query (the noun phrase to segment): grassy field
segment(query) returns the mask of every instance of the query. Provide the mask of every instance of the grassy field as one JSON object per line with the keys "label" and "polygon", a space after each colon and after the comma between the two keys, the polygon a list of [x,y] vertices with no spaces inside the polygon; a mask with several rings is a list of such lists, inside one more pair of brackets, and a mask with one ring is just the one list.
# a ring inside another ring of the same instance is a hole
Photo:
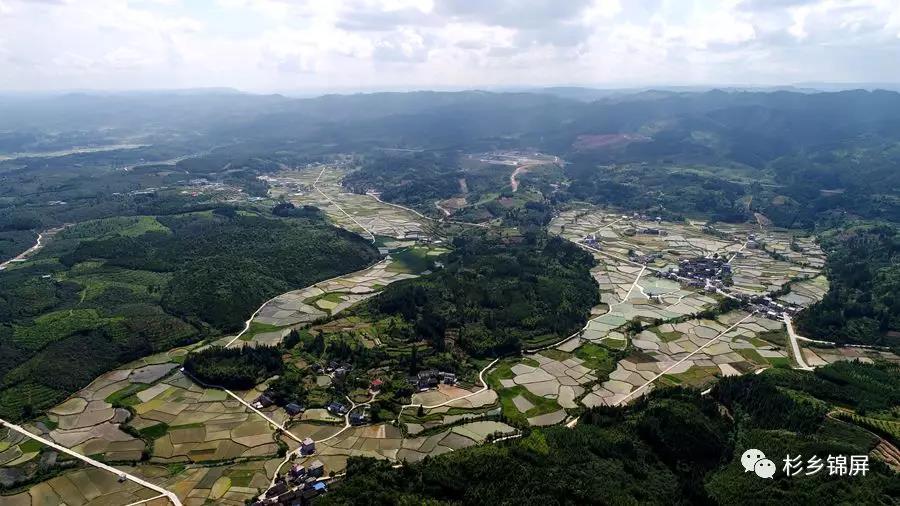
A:
{"label": "grassy field", "polygon": [[396,261],[386,268],[392,272],[415,273],[420,273],[431,268],[433,263],[436,258],[428,255],[429,249],[424,247],[409,247],[393,253],[390,256]]}
{"label": "grassy field", "polygon": [[770,361],[764,357],[756,350],[747,348],[748,349],[741,349],[737,350],[738,353],[749,361],[755,364],[762,366],[766,366],[770,364]]}
{"label": "grassy field", "polygon": [[263,323],[255,321],[252,321],[246,332],[242,334],[240,339],[243,341],[251,341],[256,334],[276,331],[285,328],[280,326]]}
{"label": "grassy field", "polygon": [[600,379],[606,378],[616,367],[616,360],[604,346],[589,342],[586,342],[575,350],[575,356],[584,361],[583,365],[595,371],[595,376]]}
{"label": "grassy field", "polygon": [[666,374],[661,377],[672,385],[688,386],[698,388],[706,385],[718,376],[719,371],[718,367],[709,367],[693,366],[686,372],[678,374]]}

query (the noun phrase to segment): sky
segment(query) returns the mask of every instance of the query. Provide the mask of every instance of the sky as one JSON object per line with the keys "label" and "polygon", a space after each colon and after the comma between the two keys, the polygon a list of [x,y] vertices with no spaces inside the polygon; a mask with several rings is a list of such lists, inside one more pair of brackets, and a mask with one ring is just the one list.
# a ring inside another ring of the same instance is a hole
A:
{"label": "sky", "polygon": [[253,92],[310,92],[357,90],[496,88],[573,85],[613,88],[660,85],[778,85],[809,82],[900,82],[900,0],[259,0],[0,0],[0,90],[10,91],[171,89],[176,88],[230,87]]}

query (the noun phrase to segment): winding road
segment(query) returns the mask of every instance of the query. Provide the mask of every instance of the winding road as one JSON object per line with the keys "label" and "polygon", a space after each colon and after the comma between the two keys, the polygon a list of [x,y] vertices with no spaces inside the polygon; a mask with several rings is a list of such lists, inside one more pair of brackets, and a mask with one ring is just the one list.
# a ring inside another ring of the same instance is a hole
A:
{"label": "winding road", "polygon": [[638,283],[647,267],[643,265],[641,270],[630,287],[625,297],[620,301],[609,305],[605,313],[590,318],[582,328],[569,336],[557,342],[536,348],[522,350],[524,354],[533,354],[546,349],[554,348],[567,342],[572,339],[577,337],[583,333],[588,327],[591,322],[604,316],[610,313],[613,307],[627,301],[636,285],[639,289],[641,288]]}
{"label": "winding road", "polygon": [[[483,228],[487,228],[488,225],[481,223],[475,223],[452,220],[447,219],[443,220],[439,220],[427,216],[415,210],[408,207],[382,200],[379,196],[373,193],[367,192],[366,195],[383,204],[410,212],[423,219],[435,222],[443,222],[467,226],[471,226]],[[447,210],[439,205],[439,201],[435,201],[435,206],[449,217],[451,213]]]}
{"label": "winding road", "polygon": [[44,241],[45,235],[51,236],[62,230],[66,226],[54,228],[38,234],[35,244],[30,248],[11,259],[0,263],[0,272],[13,263],[24,261],[31,255],[41,249],[45,245]]}

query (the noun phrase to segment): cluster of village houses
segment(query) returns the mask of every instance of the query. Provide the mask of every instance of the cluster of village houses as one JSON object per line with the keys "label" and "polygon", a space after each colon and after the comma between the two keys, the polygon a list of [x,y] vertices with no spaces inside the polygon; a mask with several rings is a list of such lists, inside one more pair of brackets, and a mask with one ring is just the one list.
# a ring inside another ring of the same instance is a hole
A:
{"label": "cluster of village houses", "polygon": [[434,370],[426,370],[420,372],[414,377],[410,377],[409,382],[419,391],[426,391],[433,388],[437,388],[440,383],[443,383],[449,385],[455,385],[457,381],[456,374]]}
{"label": "cluster of village houses", "polygon": [[[307,466],[293,464],[287,474],[276,478],[273,486],[268,489],[263,497],[256,501],[253,505],[279,505],[283,504],[298,505],[307,505],[314,498],[327,490],[327,484],[324,475],[324,464],[319,460],[315,460]],[[315,441],[308,437],[301,442],[300,451],[301,456],[309,456],[316,453]]]}

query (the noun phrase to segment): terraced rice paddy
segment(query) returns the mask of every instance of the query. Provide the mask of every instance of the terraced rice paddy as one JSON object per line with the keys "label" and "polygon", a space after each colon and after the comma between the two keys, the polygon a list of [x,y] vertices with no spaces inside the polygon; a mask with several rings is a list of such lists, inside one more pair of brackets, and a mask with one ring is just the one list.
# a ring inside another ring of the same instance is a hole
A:
{"label": "terraced rice paddy", "polygon": [[411,404],[423,406],[422,417],[418,412],[416,407],[409,407],[405,409],[400,421],[405,423],[409,435],[415,435],[425,430],[486,414],[499,414],[497,393],[490,389],[479,391],[481,389],[469,390],[449,385],[442,384],[436,389],[413,394]]}
{"label": "terraced rice paddy", "polygon": [[[215,500],[217,504],[242,504],[257,493],[256,487],[266,487],[268,479],[260,459],[275,458],[278,450],[270,424],[222,391],[199,387],[179,371],[179,359],[188,351],[182,348],[151,356],[105,374],[49,412],[48,423],[53,429],[43,424],[33,428],[55,442],[82,454],[97,456],[109,462],[140,462],[143,452],[148,452],[149,461],[133,468],[122,468],[156,483],[162,478],[168,479],[173,490],[183,490],[185,499],[197,488],[204,489],[203,496]],[[30,488],[26,493],[13,497],[24,504],[126,504],[158,495],[130,482],[118,483],[117,476],[99,469],[87,468],[70,472]],[[225,486],[223,482],[205,491],[201,474],[248,473],[243,466],[258,466],[260,470],[247,477],[247,486]],[[19,455],[17,459],[5,462],[7,466],[19,465],[39,454],[31,439],[9,436],[4,454]],[[188,467],[184,474],[168,472],[166,465],[188,466],[234,461],[251,461],[212,469]],[[137,438],[122,429],[126,423],[143,438]],[[274,418],[287,417],[273,410],[269,415]],[[128,410],[118,406],[129,406],[135,414],[130,420]],[[72,495],[72,482],[82,495]],[[150,448],[143,440],[151,441]]]}
{"label": "terraced rice paddy", "polygon": [[[592,273],[600,286],[602,305],[594,309],[594,317],[578,337],[557,347],[561,351],[573,351],[585,341],[620,348],[626,344],[623,325],[636,318],[648,322],[670,321],[698,313],[713,306],[719,297],[655,275],[678,265],[682,258],[718,255],[732,263],[734,285],[728,288],[737,293],[760,294],[775,290],[794,279],[791,292],[781,299],[799,305],[808,305],[820,299],[827,290],[827,281],[819,274],[825,255],[810,238],[794,237],[787,231],[754,227],[750,225],[722,225],[713,231],[695,223],[663,223],[634,216],[618,215],[586,206],[562,212],[550,225],[550,231],[576,242],[592,238],[590,249],[599,263]],[[596,383],[580,402],[586,406],[618,403],[631,398],[633,392],[655,378],[655,383],[705,385],[716,377],[746,373],[756,369],[790,363],[787,354],[778,346],[759,339],[758,335],[781,331],[784,325],[779,321],[753,316],[723,336],[719,335],[746,313],[736,313],[720,316],[717,321],[693,320],[673,324],[665,323],[642,331],[631,340],[634,352],[620,362],[606,381]],[[632,259],[650,259],[645,268]]]}
{"label": "terraced rice paddy", "polygon": [[821,366],[840,361],[853,361],[858,360],[865,363],[871,363],[876,360],[900,363],[900,357],[890,352],[862,348],[848,347],[835,348],[833,347],[823,347],[815,345],[813,346],[804,346],[802,349],[803,356],[807,364],[814,367]]}
{"label": "terraced rice paddy", "polygon": [[[596,248],[604,253],[607,260],[617,257],[627,261],[630,251],[638,256],[651,255],[658,257],[648,264],[648,268],[664,270],[677,266],[680,259],[717,255],[730,259],[733,271],[733,291],[751,294],[760,294],[778,289],[793,279],[815,278],[824,264],[824,253],[811,238],[795,236],[793,231],[770,228],[763,229],[747,224],[716,224],[714,229],[706,229],[699,223],[673,223],[613,214],[590,207],[583,207],[562,212],[550,225],[549,230],[577,243],[589,235],[596,238]],[[646,232],[661,229],[662,234]]]}
{"label": "terraced rice paddy", "polygon": [[[364,270],[327,280],[305,288],[285,293],[276,297],[264,305],[253,319],[250,330],[241,338],[241,344],[262,345],[274,345],[280,343],[291,327],[307,324],[324,317],[333,316],[350,307],[373,296],[393,282],[417,277],[422,271],[407,267],[407,263],[390,255],[382,261]],[[426,258],[438,255],[447,250],[434,247],[418,247]],[[390,242],[390,247],[411,248],[406,242]],[[231,338],[225,338],[222,343],[231,342]],[[266,329],[255,333],[256,328]],[[401,253],[407,250],[401,248]]]}
{"label": "terraced rice paddy", "polygon": [[412,274],[395,272],[389,268],[394,262],[389,258],[371,267],[362,271],[321,282],[306,288],[285,293],[266,304],[254,319],[255,322],[276,326],[287,326],[310,322],[318,318],[335,314],[346,308],[371,296],[385,286],[393,282],[416,277]]}
{"label": "terraced rice paddy", "polygon": [[269,486],[270,480],[282,459],[271,458],[213,467],[187,467],[172,475],[169,468],[151,465],[142,465],[136,470],[150,480],[177,494],[185,505],[221,504],[231,506],[240,506],[258,496],[260,489],[265,489]]}
{"label": "terraced rice paddy", "polygon": [[325,464],[325,472],[340,472],[345,468],[347,459],[352,456],[362,456],[399,461],[416,462],[427,456],[434,456],[482,443],[486,440],[488,436],[501,434],[506,435],[514,433],[515,429],[503,423],[492,421],[477,421],[460,425],[428,435],[404,438],[398,428],[389,424],[380,424],[364,427],[354,427],[329,440],[316,444],[317,454],[296,461],[303,466],[317,460]]}
{"label": "terraced rice paddy", "polygon": [[583,360],[571,354],[554,349],[554,353],[544,352],[532,355],[527,355],[525,359],[505,368],[501,367],[492,377],[492,384],[504,399],[504,411],[507,416],[526,420],[531,425],[552,425],[560,422],[567,417],[565,409],[577,408],[576,400],[584,394],[587,386],[597,380],[591,368],[585,366]]}
{"label": "terraced rice paddy", "polygon": [[[296,436],[316,439],[317,454],[295,461],[303,465],[319,459],[327,472],[342,472],[350,456],[366,456],[397,461],[413,461],[485,442],[489,437],[516,433],[510,425],[472,418],[501,415],[535,426],[561,424],[582,407],[619,404],[669,384],[704,388],[719,377],[753,372],[766,367],[790,367],[782,321],[735,311],[707,320],[694,315],[717,304],[720,296],[655,275],[689,257],[720,255],[732,263],[733,291],[759,295],[791,282],[791,290],[779,300],[803,306],[816,302],[827,292],[827,281],[820,273],[825,257],[812,239],[748,225],[718,225],[714,232],[697,223],[659,223],[584,207],[562,212],[550,225],[551,232],[577,242],[589,235],[597,238],[591,250],[598,264],[591,272],[601,288],[601,298],[583,331],[549,348],[500,361],[485,376],[491,388],[481,391],[446,385],[413,395],[412,403],[426,408],[408,407],[399,418],[407,432],[392,424],[345,428],[345,420],[318,408],[310,409],[293,422],[281,408],[270,407],[262,411]],[[131,466],[121,468],[177,493],[188,504],[243,504],[268,487],[277,472],[286,472],[285,459],[277,457],[280,444],[296,450],[297,441],[277,434],[270,423],[222,391],[200,387],[179,371],[187,347],[147,357],[101,376],[28,428],[78,452]],[[407,239],[427,233],[428,223],[411,212],[379,202],[370,196],[340,193],[341,170],[315,168],[283,172],[272,179],[273,195],[284,195],[296,204],[321,206],[336,225],[363,233],[362,228],[380,236],[378,245],[392,255],[370,268],[278,296],[260,310],[236,345],[278,344],[290,329],[337,313],[373,295],[392,282],[421,275],[428,258],[447,252],[434,244],[423,246]],[[99,469],[77,468],[1,500],[3,504],[125,504],[150,498],[157,494]],[[0,477],[55,453],[15,433],[0,438]],[[816,347],[803,347],[805,361],[814,366],[841,360],[900,360],[890,353],[854,348]],[[267,388],[264,383],[251,391],[235,393],[248,402]],[[311,187],[315,179],[332,201]],[[652,256],[644,266],[629,257]],[[664,235],[643,233],[648,228],[665,229]],[[642,330],[628,329],[635,320],[642,322]],[[324,388],[332,379],[320,376]]]}
{"label": "terraced rice paddy", "polygon": [[[86,504],[99,505],[118,505],[129,504],[150,499],[159,495],[157,492],[129,481],[120,483],[115,475],[104,470],[93,468],[87,468],[74,471],[55,477],[31,487],[26,491],[10,496],[0,498],[2,504],[12,506],[23,506],[82,505]],[[153,506],[161,506],[170,504],[166,499],[144,503]],[[131,472],[132,468],[122,467],[124,471]]]}
{"label": "terraced rice paddy", "polygon": [[[760,317],[750,317],[726,332],[735,323],[748,315],[742,312],[733,312],[721,316],[714,320],[693,320],[672,324],[663,324],[641,332],[632,340],[635,351],[619,362],[607,381],[594,386],[593,391],[581,401],[585,406],[614,405],[629,399],[634,391],[663,375],[658,381],[668,384],[702,387],[715,377],[744,374],[769,365],[747,360],[744,350],[752,350],[753,356],[764,360],[788,357],[784,351],[773,345],[754,339],[758,334],[773,330],[778,330],[781,326],[778,322]],[[640,394],[653,388],[654,383],[650,383]]]}

